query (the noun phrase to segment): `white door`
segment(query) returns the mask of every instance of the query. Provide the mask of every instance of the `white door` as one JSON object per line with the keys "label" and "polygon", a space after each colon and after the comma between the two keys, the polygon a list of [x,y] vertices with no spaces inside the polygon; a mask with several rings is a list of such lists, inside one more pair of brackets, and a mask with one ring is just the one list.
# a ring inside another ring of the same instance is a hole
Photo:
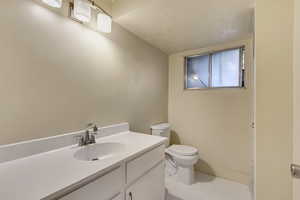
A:
{"label": "white door", "polygon": [[[294,43],[294,96],[294,139],[293,137],[294,144],[293,146],[294,150],[293,163],[297,165],[300,165],[300,11],[299,13],[300,7],[300,0],[295,0],[295,17],[294,24],[295,22]],[[300,177],[295,177],[293,178],[294,196],[294,200],[299,200],[300,198]]]}

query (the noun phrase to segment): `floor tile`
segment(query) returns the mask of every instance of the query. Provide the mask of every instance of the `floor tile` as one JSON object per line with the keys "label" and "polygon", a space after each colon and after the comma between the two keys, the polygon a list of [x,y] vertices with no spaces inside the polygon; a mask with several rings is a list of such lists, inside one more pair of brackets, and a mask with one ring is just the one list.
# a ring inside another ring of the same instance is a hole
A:
{"label": "floor tile", "polygon": [[238,183],[220,178],[214,177],[199,173],[196,173],[196,180],[194,185],[188,186],[181,183],[177,181],[175,176],[171,176],[166,177],[167,200],[251,200],[251,195],[248,186]]}

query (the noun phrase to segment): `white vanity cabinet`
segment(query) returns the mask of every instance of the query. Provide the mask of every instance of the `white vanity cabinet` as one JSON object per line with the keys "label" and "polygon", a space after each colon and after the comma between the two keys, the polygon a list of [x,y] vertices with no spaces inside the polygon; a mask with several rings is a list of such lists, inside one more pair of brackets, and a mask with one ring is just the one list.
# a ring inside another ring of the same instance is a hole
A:
{"label": "white vanity cabinet", "polygon": [[127,175],[126,182],[127,180],[126,196],[126,200],[164,200],[165,188],[165,171],[164,152],[166,146],[162,145],[128,162],[127,163]]}
{"label": "white vanity cabinet", "polygon": [[160,162],[160,163],[139,179],[129,187],[126,191],[126,200],[164,200],[165,198],[165,194],[164,173],[164,166],[165,166],[164,162]]}
{"label": "white vanity cabinet", "polygon": [[164,144],[146,152],[139,154],[131,159],[122,163],[121,166],[114,169],[108,172],[76,190],[60,198],[60,200],[164,200],[165,190],[165,178],[164,171],[165,173],[164,152],[165,147]]}
{"label": "white vanity cabinet", "polygon": [[[62,200],[111,200],[118,195],[119,195],[122,190],[124,183],[124,173],[121,166],[116,169],[112,170],[88,184],[61,198],[59,199]],[[121,200],[122,199],[114,198],[117,200]]]}

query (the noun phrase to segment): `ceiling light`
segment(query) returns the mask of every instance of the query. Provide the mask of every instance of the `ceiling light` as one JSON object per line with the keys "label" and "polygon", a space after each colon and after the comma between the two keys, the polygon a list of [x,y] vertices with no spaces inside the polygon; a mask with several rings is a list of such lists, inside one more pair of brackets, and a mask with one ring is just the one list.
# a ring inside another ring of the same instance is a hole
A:
{"label": "ceiling light", "polygon": [[52,7],[59,8],[63,7],[62,6],[62,0],[43,0],[41,1],[48,5]]}
{"label": "ceiling light", "polygon": [[73,14],[75,18],[83,22],[89,22],[91,19],[91,6],[88,0],[74,0],[74,7]]}
{"label": "ceiling light", "polygon": [[99,31],[107,33],[110,33],[112,28],[112,18],[106,14],[104,13],[99,13],[97,17],[97,27]]}

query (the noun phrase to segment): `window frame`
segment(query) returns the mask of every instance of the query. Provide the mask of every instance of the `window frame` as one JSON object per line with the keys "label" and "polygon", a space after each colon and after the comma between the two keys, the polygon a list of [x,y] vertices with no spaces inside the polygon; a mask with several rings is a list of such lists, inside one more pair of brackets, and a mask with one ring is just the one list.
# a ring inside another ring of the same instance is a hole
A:
{"label": "window frame", "polygon": [[[198,54],[189,55],[184,57],[184,90],[203,90],[222,89],[231,89],[229,88],[236,89],[241,89],[246,88],[246,61],[245,63],[246,55],[246,45],[236,47],[228,48],[220,50],[210,51]],[[239,49],[240,53],[239,66],[239,86],[232,86],[216,87],[212,87],[212,58],[213,54],[226,51],[235,50],[235,49]],[[208,78],[209,82],[208,87],[204,88],[188,88],[187,85],[187,79],[188,81],[187,72],[187,68],[188,58],[196,57],[200,57],[201,56],[209,56],[209,76]]]}

